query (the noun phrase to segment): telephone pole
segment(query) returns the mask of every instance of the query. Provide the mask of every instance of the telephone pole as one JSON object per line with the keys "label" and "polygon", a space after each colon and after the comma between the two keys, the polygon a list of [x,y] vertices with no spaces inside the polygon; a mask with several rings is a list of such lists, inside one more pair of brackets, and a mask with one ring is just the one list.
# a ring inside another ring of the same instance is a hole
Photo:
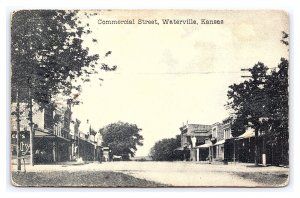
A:
{"label": "telephone pole", "polygon": [[29,109],[30,113],[29,113],[30,129],[30,163],[33,167],[34,165],[34,148],[33,150],[34,144],[33,146],[34,142],[34,134],[33,117],[33,104],[31,96],[31,89],[29,86]]}

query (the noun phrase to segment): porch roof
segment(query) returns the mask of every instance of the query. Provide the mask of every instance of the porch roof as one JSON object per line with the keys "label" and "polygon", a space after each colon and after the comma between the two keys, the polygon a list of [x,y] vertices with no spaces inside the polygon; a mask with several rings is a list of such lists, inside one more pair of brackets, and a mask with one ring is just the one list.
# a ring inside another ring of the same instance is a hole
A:
{"label": "porch roof", "polygon": [[221,140],[215,143],[214,145],[220,145],[225,143],[225,142],[224,138],[223,140]]}
{"label": "porch roof", "polygon": [[40,129],[36,129],[35,132],[34,137],[41,138],[57,138],[57,140],[61,141],[70,142],[70,140],[61,136],[58,136],[54,134],[50,133],[46,130]]}
{"label": "porch roof", "polygon": [[207,143],[205,144],[201,144],[203,145],[196,146],[196,148],[208,148],[213,145],[211,144],[213,143]]}
{"label": "porch roof", "polygon": [[55,135],[51,133],[47,130],[41,129],[35,129],[34,132],[35,132],[34,136],[37,137],[47,137],[45,136],[50,137],[55,137]]}
{"label": "porch roof", "polygon": [[239,139],[248,138],[254,137],[255,136],[255,132],[254,129],[250,128],[247,128],[245,132],[246,133],[241,134],[243,135],[238,136]]}

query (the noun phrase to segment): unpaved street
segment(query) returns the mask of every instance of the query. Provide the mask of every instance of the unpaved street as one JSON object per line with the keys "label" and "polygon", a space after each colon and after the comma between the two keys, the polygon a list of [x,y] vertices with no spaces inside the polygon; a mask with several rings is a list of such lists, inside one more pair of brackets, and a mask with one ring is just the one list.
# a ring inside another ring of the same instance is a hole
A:
{"label": "unpaved street", "polygon": [[[111,162],[99,163],[95,162],[81,165],[64,164],[58,165],[37,165],[33,167],[26,166],[27,172],[49,172],[53,171],[74,172],[95,172],[96,175],[99,172],[108,171],[125,173],[140,179],[144,179],[162,184],[174,186],[246,186],[250,187],[261,186],[269,186],[273,184],[272,181],[283,176],[285,177],[278,182],[279,186],[283,186],[287,182],[288,168],[278,167],[255,167],[251,164],[239,164],[221,165],[201,164],[193,162]],[[241,177],[242,174],[248,177]],[[12,169],[16,170],[15,165]]]}

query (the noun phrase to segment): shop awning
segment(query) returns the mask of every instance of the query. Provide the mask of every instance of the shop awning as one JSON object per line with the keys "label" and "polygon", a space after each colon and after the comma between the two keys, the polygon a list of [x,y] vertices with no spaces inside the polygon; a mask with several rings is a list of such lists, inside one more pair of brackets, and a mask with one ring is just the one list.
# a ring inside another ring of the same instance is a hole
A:
{"label": "shop awning", "polygon": [[51,133],[50,133],[47,131],[40,129],[35,129],[35,131],[33,132],[35,132],[34,136],[37,137],[53,137],[54,139],[55,135]]}
{"label": "shop awning", "polygon": [[59,141],[62,141],[69,142],[72,141],[68,139],[61,136],[56,136]]}
{"label": "shop awning", "polygon": [[195,147],[198,148],[208,148],[213,145],[211,144],[213,143],[208,143],[201,145]]}
{"label": "shop awning", "polygon": [[240,139],[246,138],[250,138],[255,136],[255,132],[254,129],[250,128],[247,128],[244,134],[243,134],[237,137]]}
{"label": "shop awning", "polygon": [[92,142],[87,139],[79,138],[80,141],[91,144],[94,146],[96,146],[96,144]]}
{"label": "shop awning", "polygon": [[48,131],[40,129],[36,129],[35,132],[34,137],[41,138],[57,138],[58,141],[62,141],[69,142],[70,140],[61,136],[58,136],[54,134],[48,132]]}
{"label": "shop awning", "polygon": [[217,142],[213,145],[220,145],[225,143],[225,140],[221,140]]}

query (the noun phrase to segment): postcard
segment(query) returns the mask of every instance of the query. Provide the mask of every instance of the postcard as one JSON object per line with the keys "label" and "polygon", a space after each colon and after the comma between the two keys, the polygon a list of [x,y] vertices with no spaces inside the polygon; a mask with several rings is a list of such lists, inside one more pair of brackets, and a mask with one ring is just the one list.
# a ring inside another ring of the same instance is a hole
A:
{"label": "postcard", "polygon": [[287,12],[280,10],[15,10],[11,16],[11,184],[20,187],[137,187],[143,188],[168,187],[285,187],[289,182],[289,18]]}

